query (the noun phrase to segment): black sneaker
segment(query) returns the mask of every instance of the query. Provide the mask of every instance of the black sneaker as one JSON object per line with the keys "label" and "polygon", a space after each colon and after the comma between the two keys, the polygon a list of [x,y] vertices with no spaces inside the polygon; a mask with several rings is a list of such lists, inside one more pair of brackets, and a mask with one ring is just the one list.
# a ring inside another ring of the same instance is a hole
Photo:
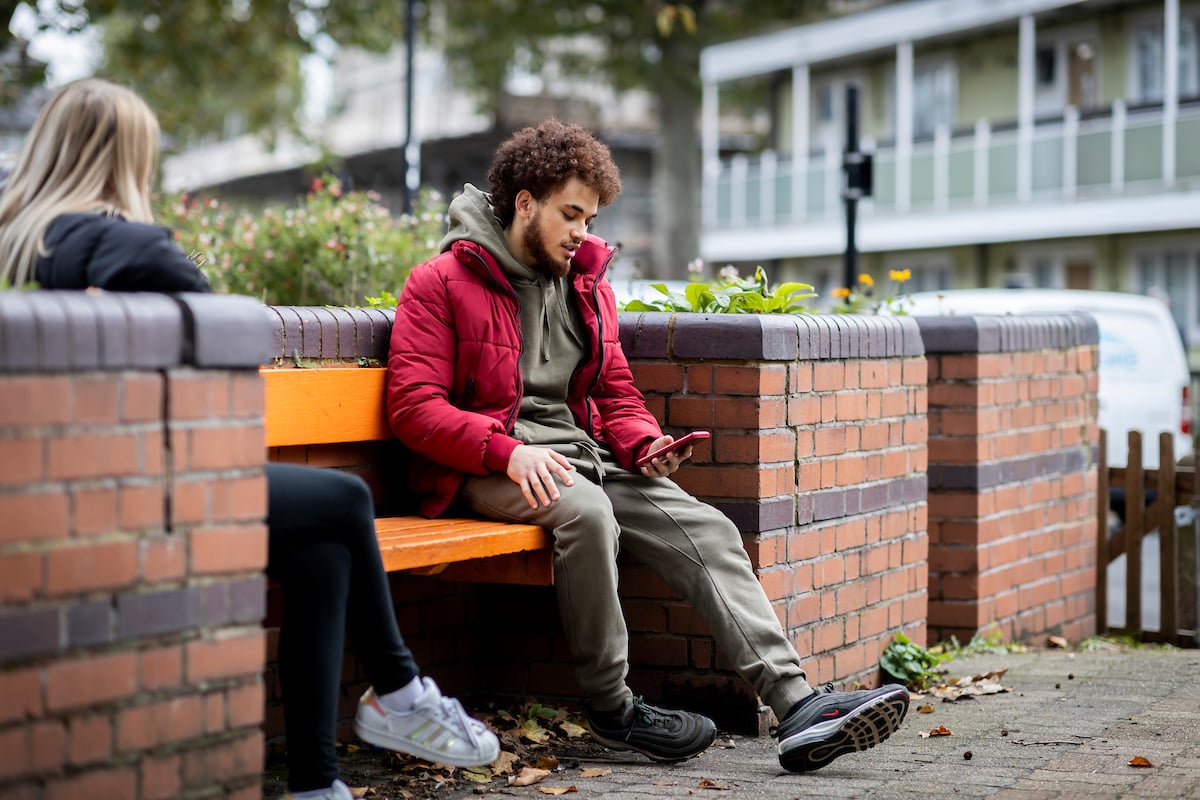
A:
{"label": "black sneaker", "polygon": [[909,696],[906,688],[896,683],[878,689],[847,692],[821,692],[795,706],[772,733],[779,739],[779,763],[790,772],[807,772],[821,768],[836,758],[847,753],[865,750],[887,739],[900,725],[908,710]]}
{"label": "black sneaker", "polygon": [[592,737],[600,743],[612,749],[636,751],[657,762],[678,762],[697,756],[712,744],[715,738],[715,723],[705,716],[685,711],[664,709],[650,705],[639,696],[634,698],[632,705],[622,711],[606,712],[588,711],[588,721]]}

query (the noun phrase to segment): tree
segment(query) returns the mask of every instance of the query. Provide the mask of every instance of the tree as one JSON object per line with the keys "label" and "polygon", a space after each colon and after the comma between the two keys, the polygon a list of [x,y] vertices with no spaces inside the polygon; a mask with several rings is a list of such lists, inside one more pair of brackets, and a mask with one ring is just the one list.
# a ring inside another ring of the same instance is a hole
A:
{"label": "tree", "polygon": [[[433,44],[441,46],[486,103],[497,103],[510,68],[519,57],[533,73],[550,63],[570,75],[603,79],[617,89],[646,88],[656,95],[659,139],[655,156],[657,254],[656,274],[662,277],[685,277],[687,264],[698,255],[701,180],[698,126],[700,52],[706,45],[756,32],[772,25],[797,24],[805,13],[824,11],[826,0],[693,0],[671,3],[660,0],[426,0],[442,13],[424,15]],[[43,0],[38,4],[44,26],[77,29],[92,23],[104,29],[104,75],[130,83],[157,110],[165,130],[184,140],[226,132],[231,122],[237,132],[296,129],[301,97],[300,58],[328,42],[382,51],[403,38],[405,0]],[[15,3],[0,4],[0,19],[11,20]]]}
{"label": "tree", "polygon": [[[134,87],[158,113],[163,129],[181,141],[227,132],[230,126],[245,132],[295,129],[302,98],[300,59],[329,41],[383,52],[403,35],[403,3],[374,0],[168,0],[44,0],[36,5],[39,26],[71,32],[94,24],[103,30],[103,60],[100,73]],[[8,42],[9,26],[18,4],[10,1],[0,5],[0,49]]]}
{"label": "tree", "polygon": [[[701,181],[698,118],[700,100],[699,65],[701,49],[712,43],[732,39],[778,24],[797,24],[803,14],[825,9],[825,0],[759,0],[753,4],[732,0],[694,0],[672,4],[655,0],[591,0],[585,3],[556,0],[441,0],[445,11],[444,49],[474,87],[494,103],[500,96],[504,78],[517,55],[525,61],[524,67],[535,73],[551,62],[570,74],[604,78],[617,89],[646,88],[656,96],[659,134],[654,166],[656,186],[656,277],[685,278],[687,263],[698,256]],[[579,48],[563,47],[575,36],[596,46]]]}

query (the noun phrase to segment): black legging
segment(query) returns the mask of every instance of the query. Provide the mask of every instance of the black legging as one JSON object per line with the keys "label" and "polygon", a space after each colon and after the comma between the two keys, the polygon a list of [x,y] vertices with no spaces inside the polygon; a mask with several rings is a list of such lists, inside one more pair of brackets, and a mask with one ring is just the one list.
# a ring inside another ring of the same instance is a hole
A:
{"label": "black legging", "polygon": [[283,691],[290,792],[329,787],[338,774],[335,746],[335,729],[345,637],[347,633],[371,684],[380,695],[403,687],[419,673],[412,655],[400,636],[375,535],[373,505],[367,486],[359,477],[331,470],[270,462],[266,467],[269,539],[268,574],[283,584],[285,595],[278,659]]}

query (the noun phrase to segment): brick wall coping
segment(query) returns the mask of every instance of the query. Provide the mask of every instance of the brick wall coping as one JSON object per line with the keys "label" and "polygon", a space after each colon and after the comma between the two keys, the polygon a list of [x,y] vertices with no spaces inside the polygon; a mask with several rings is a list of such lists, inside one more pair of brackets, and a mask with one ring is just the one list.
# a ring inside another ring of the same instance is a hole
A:
{"label": "brick wall coping", "polygon": [[[186,364],[204,367],[245,367],[297,357],[386,360],[393,312],[385,309],[279,306],[262,308],[253,298],[227,295],[38,291],[0,293],[0,372],[47,371],[82,369],[156,368]],[[718,315],[658,312],[620,312],[622,346],[630,357],[783,361],[922,355],[926,353],[1006,352],[1099,343],[1095,319],[1085,313],[1027,316],[884,317],[828,314],[806,315]]]}
{"label": "brick wall coping", "polygon": [[271,330],[262,306],[252,298],[226,295],[87,292],[67,291],[0,291],[0,373],[138,369],[155,369],[186,365],[208,368],[253,367],[270,361]]}
{"label": "brick wall coping", "polygon": [[[657,312],[620,312],[619,317],[622,345],[628,357],[784,361],[871,357],[916,356],[924,353],[918,328],[912,318],[844,315],[717,315]],[[280,359],[303,358],[342,359],[366,357],[383,362],[387,356],[392,315],[391,310],[351,308],[278,306],[267,309],[275,317],[273,347],[274,356]]]}
{"label": "brick wall coping", "polygon": [[1013,316],[1007,315],[917,316],[912,318],[916,322],[927,353],[995,353],[1069,347],[1099,344],[1099,333],[1095,317],[1085,312],[1061,312],[1063,313]]}

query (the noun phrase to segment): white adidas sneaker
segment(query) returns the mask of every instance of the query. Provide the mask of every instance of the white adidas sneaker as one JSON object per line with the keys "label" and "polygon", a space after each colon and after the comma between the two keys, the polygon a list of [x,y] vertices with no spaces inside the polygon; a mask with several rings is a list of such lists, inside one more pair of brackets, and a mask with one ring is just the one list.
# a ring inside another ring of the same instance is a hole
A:
{"label": "white adidas sneaker", "polygon": [[371,688],[360,699],[354,726],[356,734],[364,741],[382,748],[408,753],[435,763],[464,767],[487,765],[498,757],[500,749],[499,740],[483,723],[467,714],[457,699],[443,696],[434,681],[428,677],[420,677],[423,689],[412,711],[401,713],[385,708]]}

